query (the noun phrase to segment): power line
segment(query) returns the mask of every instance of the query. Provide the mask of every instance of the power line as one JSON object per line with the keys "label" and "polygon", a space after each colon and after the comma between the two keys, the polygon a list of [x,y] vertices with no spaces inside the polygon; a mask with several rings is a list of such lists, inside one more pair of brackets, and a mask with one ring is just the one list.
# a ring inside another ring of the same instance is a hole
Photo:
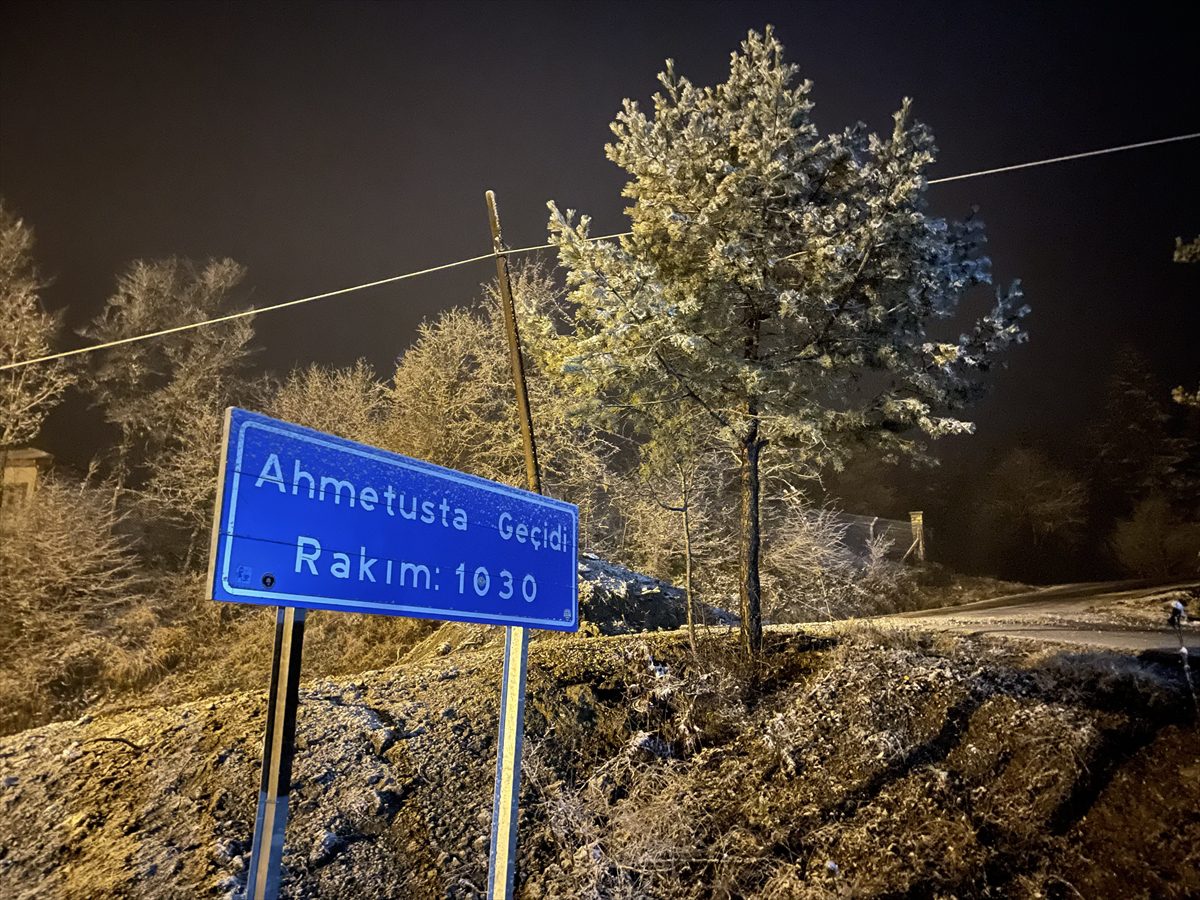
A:
{"label": "power line", "polygon": [[[494,259],[495,253],[487,253],[477,256],[314,295],[290,300],[263,307],[252,308],[221,316],[83,347],[1,365],[0,371],[4,371],[75,356],[236,320],[383,285],[397,282],[485,260]],[[504,252],[509,253],[521,253],[550,248],[552,243]],[[594,237],[589,240],[599,241],[619,237],[626,233]]]}
{"label": "power line", "polygon": [[[0,365],[0,372],[75,356],[227,322],[405,280],[495,258],[494,252],[481,255],[348,287],[257,308],[253,308],[217,317],[97,344]],[[1164,138],[1089,151],[929,180],[928,184],[933,185],[1119,152],[1200,138],[1200,132]],[[554,248],[552,243],[505,250],[507,256]],[[629,236],[632,232],[627,231],[587,239],[597,241]]]}
{"label": "power line", "polygon": [[928,180],[928,184],[932,185],[1005,172],[1057,163],[1170,143],[1200,138],[1200,132],[1112,147],[1001,167],[937,179]]}

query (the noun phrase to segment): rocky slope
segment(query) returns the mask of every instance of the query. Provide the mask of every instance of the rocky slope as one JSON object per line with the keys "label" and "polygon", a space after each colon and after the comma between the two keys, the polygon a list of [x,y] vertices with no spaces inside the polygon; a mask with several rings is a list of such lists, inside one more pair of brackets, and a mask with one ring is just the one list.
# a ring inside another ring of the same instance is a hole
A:
{"label": "rocky slope", "polygon": [[[520,897],[626,897],[1180,897],[1200,895],[1200,733],[1176,674],[1117,655],[1040,651],[1034,656],[971,638],[849,632],[831,637],[774,634],[762,664],[748,668],[737,661],[734,636],[710,631],[697,661],[680,633],[541,640],[531,648],[519,869]],[[500,660],[486,630],[451,625],[430,637],[404,666],[304,685],[285,862],[285,897],[474,898],[485,888]],[[263,693],[240,693],[166,708],[135,710],[49,725],[0,739],[0,895],[18,898],[237,897],[243,889],[252,830],[265,702]]]}

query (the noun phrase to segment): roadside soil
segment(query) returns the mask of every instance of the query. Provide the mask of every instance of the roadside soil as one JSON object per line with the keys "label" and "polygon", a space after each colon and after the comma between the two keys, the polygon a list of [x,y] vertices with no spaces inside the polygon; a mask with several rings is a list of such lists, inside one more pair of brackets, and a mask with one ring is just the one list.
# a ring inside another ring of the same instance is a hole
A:
{"label": "roadside soil", "polygon": [[[520,898],[1111,897],[1200,897],[1200,732],[1177,670],[1118,653],[1039,647],[962,634],[927,633],[872,625],[829,633],[769,633],[766,655],[755,667],[739,663],[735,635],[711,630],[696,659],[681,632],[537,641],[531,648],[518,876]],[[304,683],[282,894],[296,898],[480,898],[486,885],[500,654],[485,632],[449,626],[427,638],[404,666]],[[133,709],[58,723],[0,738],[0,894],[13,898],[239,897],[245,887],[266,703],[263,692],[242,692],[161,708]]]}

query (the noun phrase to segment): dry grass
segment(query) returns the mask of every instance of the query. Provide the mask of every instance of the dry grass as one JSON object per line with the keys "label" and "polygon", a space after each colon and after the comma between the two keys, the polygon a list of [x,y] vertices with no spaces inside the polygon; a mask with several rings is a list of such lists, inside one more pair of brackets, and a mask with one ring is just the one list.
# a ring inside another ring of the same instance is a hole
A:
{"label": "dry grass", "polygon": [[[172,703],[208,696],[265,688],[269,680],[276,608],[223,605],[205,599],[202,575],[165,575],[142,582],[152,589],[109,605],[107,616],[87,617],[45,608],[24,613],[18,628],[12,624],[14,606],[8,607],[0,669],[0,734],[10,733],[90,711]],[[303,670],[305,678],[351,674],[393,665],[437,627],[439,623],[389,617],[316,612],[307,617]]]}
{"label": "dry grass", "polygon": [[[524,898],[658,898],[1021,897],[1111,896],[1194,897],[1200,780],[1194,776],[1196,731],[1168,674],[1109,655],[1038,654],[985,640],[858,628],[826,640],[770,632],[765,655],[753,666],[740,660],[735,635],[710,635],[694,657],[682,633],[540,641],[531,648],[517,892]],[[293,888],[312,896],[480,897],[485,871],[498,660],[496,649],[440,648],[444,631],[423,645],[424,664],[309,687],[289,860]],[[187,844],[188,886],[238,888],[231,862],[208,855],[212,843],[249,845],[263,706],[261,692],[45,730],[0,741],[0,753],[32,754],[46,781],[21,774],[18,833],[56,834],[48,851],[27,847],[11,864],[31,885],[62,872],[56,854],[85,852],[73,870],[89,878],[93,896],[177,897],[183,875],[128,871],[128,842],[157,842],[165,858]],[[197,807],[199,825],[176,821],[157,800],[165,783]],[[352,840],[337,859],[314,865],[304,852],[331,830]],[[269,635],[269,610],[218,623],[224,634]],[[58,835],[64,784],[74,795],[80,835]],[[375,808],[379,784],[403,793],[403,802],[385,817],[352,811]],[[83,750],[119,778],[109,782],[64,757]],[[156,752],[138,757],[126,745],[86,745],[100,736],[125,737]],[[98,870],[114,875],[111,888],[91,876]],[[131,770],[149,780],[140,788],[129,782]]]}

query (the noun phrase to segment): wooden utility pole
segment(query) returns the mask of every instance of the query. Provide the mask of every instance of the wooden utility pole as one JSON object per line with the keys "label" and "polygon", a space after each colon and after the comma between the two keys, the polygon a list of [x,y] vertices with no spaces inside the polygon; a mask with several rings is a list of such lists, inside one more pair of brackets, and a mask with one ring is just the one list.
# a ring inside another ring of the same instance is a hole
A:
{"label": "wooden utility pole", "polygon": [[486,194],[487,205],[497,269],[497,276],[510,355],[511,368],[518,408],[520,427],[523,442],[528,490],[541,494],[540,472],[527,389],[514,299],[512,293],[507,257],[504,252],[500,225],[494,192],[488,190]]}
{"label": "wooden utility pole", "polygon": [[[514,891],[517,825],[528,643],[528,629],[518,626],[508,626],[506,632],[499,731],[489,864],[488,897],[492,900],[510,900]],[[541,483],[514,302],[494,192],[488,190],[486,199],[504,321],[507,335],[523,445],[528,490],[541,494]]]}
{"label": "wooden utility pole", "polygon": [[909,511],[913,541],[913,545],[916,561],[923,564],[926,560],[925,536],[923,522],[923,511]]}

